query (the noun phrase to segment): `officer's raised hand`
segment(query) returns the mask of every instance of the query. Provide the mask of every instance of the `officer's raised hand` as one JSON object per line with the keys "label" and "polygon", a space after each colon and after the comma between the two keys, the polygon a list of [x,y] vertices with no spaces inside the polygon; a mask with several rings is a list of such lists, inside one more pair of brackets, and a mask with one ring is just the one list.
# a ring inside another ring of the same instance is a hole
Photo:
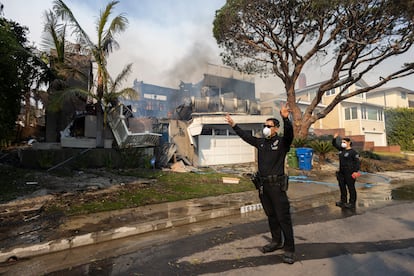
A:
{"label": "officer's raised hand", "polygon": [[288,106],[288,103],[285,103],[287,104],[281,106],[280,110],[280,114],[282,118],[288,118],[290,111],[291,111]]}
{"label": "officer's raised hand", "polygon": [[227,113],[225,117],[226,122],[232,127],[236,126],[235,125],[235,122],[234,121],[228,113]]}

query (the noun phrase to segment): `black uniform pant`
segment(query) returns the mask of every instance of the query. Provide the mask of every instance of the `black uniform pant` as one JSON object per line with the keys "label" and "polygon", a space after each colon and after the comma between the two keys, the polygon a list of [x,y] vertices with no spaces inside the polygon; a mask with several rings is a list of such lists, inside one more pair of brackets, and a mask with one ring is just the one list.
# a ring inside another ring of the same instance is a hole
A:
{"label": "black uniform pant", "polygon": [[349,193],[349,202],[350,204],[354,204],[356,203],[357,195],[355,187],[355,181],[356,181],[352,176],[352,172],[350,171],[340,171],[338,172],[337,173],[337,178],[340,190],[340,196],[341,202],[346,203],[348,202],[348,191]]}
{"label": "black uniform pant", "polygon": [[270,230],[273,241],[278,243],[282,241],[282,233],[284,240],[284,247],[285,251],[291,252],[295,252],[294,238],[293,229],[290,211],[290,204],[287,195],[285,191],[281,191],[279,184],[273,183],[263,183],[263,191],[258,193],[264,210],[267,216]]}

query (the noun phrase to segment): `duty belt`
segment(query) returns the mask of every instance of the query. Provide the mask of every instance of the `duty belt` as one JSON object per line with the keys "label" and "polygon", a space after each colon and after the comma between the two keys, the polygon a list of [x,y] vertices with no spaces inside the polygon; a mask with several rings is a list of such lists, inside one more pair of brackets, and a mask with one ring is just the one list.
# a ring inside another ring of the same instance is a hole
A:
{"label": "duty belt", "polygon": [[270,175],[268,176],[260,177],[261,181],[264,183],[276,183],[282,180],[285,175]]}

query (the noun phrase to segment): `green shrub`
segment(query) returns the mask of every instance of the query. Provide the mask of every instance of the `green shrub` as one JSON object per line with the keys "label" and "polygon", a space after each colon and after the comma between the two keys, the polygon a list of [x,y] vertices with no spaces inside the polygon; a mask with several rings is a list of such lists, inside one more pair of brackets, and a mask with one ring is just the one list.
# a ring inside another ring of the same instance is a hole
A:
{"label": "green shrub", "polygon": [[389,145],[400,145],[401,149],[405,151],[414,151],[414,139],[413,141],[414,133],[414,124],[411,123],[414,119],[414,110],[411,108],[395,108],[391,109],[385,109],[385,117],[387,140]]}
{"label": "green shrub", "polygon": [[381,156],[371,151],[362,151],[359,153],[360,157],[366,158],[368,159],[381,160]]}
{"label": "green shrub", "polygon": [[292,142],[292,146],[296,148],[302,147],[306,147],[307,146],[309,142],[307,138],[303,138],[299,137],[298,138],[294,138]]}
{"label": "green shrub", "polygon": [[319,162],[322,164],[325,163],[326,159],[326,155],[330,152],[334,151],[335,149],[330,141],[315,140],[310,143],[310,146],[317,155],[318,153],[319,158]]}

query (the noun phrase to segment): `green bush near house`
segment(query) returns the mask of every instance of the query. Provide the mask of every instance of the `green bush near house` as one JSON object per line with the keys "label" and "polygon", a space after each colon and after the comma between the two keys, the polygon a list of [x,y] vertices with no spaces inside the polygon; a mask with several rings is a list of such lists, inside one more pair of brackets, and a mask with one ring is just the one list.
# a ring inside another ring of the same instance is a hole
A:
{"label": "green bush near house", "polygon": [[335,149],[330,141],[315,140],[309,143],[310,146],[313,150],[315,154],[318,154],[320,164],[324,164],[326,161],[327,154],[335,150]]}
{"label": "green bush near house", "polygon": [[308,145],[309,141],[307,138],[297,138],[295,137],[292,142],[292,147],[298,148],[302,147],[306,147]]}
{"label": "green bush near house", "polygon": [[378,154],[371,151],[362,151],[360,152],[359,153],[360,157],[370,159],[377,160],[381,160],[381,156]]}
{"label": "green bush near house", "polygon": [[414,151],[414,124],[412,123],[414,119],[414,110],[410,108],[395,108],[391,109],[385,109],[385,119],[387,139],[389,145],[400,145],[401,149],[405,151]]}

